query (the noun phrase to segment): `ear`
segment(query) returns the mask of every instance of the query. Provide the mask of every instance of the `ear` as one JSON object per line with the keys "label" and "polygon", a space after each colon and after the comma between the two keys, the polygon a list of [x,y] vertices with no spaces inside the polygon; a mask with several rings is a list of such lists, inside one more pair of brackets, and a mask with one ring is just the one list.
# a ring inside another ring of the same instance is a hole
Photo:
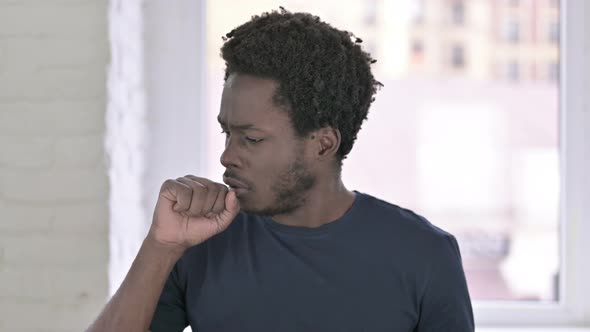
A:
{"label": "ear", "polygon": [[314,152],[315,155],[318,160],[325,160],[330,159],[336,156],[338,150],[341,143],[341,135],[338,129],[335,129],[331,127],[324,127],[312,133],[311,137],[314,142],[315,149]]}

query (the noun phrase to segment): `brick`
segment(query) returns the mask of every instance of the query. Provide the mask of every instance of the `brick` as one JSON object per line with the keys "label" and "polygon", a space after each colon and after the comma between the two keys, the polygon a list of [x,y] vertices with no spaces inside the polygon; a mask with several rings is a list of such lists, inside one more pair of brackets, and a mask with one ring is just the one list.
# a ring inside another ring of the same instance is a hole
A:
{"label": "brick", "polygon": [[106,68],[94,66],[68,66],[66,67],[45,67],[29,74],[13,75],[4,74],[0,76],[0,99],[12,101],[16,101],[24,99],[51,100],[60,99],[80,99],[99,98],[106,94]]}
{"label": "brick", "polygon": [[104,305],[104,300],[95,299],[89,298],[75,302],[65,303],[62,301],[31,299],[23,299],[8,297],[6,298],[0,298],[0,312],[2,312],[2,331],[74,331],[72,330],[82,331],[87,328],[96,317]]}
{"label": "brick", "polygon": [[44,39],[32,38],[0,38],[0,63],[4,64],[2,69],[0,69],[0,73],[4,75],[11,74],[32,73],[45,67],[62,67],[101,66],[108,60],[107,41],[103,39],[85,39],[79,40],[75,39],[51,38]]}
{"label": "brick", "polygon": [[54,166],[60,169],[73,168],[91,168],[101,164],[106,166],[104,148],[104,139],[102,133],[101,135],[81,136],[62,138],[57,139],[55,145],[55,162]]}
{"label": "brick", "polygon": [[6,236],[14,234],[22,234],[41,233],[45,234],[49,232],[52,226],[52,219],[55,217],[48,213],[48,208],[36,208],[29,205],[15,205],[0,201],[0,209],[2,218],[0,224],[0,232]]}
{"label": "brick", "polygon": [[53,142],[51,139],[36,137],[30,137],[26,136],[18,137],[5,136],[0,138],[0,169],[5,168],[13,168],[35,170],[49,168],[53,162]]}
{"label": "brick", "polygon": [[34,5],[38,4],[49,3],[59,5],[76,4],[92,2],[96,2],[96,0],[0,0],[0,6],[3,5],[21,5],[25,4],[28,5]]}
{"label": "brick", "polygon": [[37,102],[3,102],[0,98],[0,135],[24,135],[28,136],[61,135],[65,136],[72,135],[98,135],[103,133],[105,129],[105,103],[102,101],[88,100],[84,101],[59,101]]}
{"label": "brick", "polygon": [[54,216],[51,226],[52,232],[63,234],[86,235],[92,235],[101,237],[105,240],[108,236],[109,226],[109,215],[108,204],[106,200],[103,202],[96,202],[84,204],[61,206],[53,208]]}
{"label": "brick", "polygon": [[44,268],[70,267],[85,268],[96,266],[101,266],[106,267],[108,262],[108,238],[106,234],[98,236],[92,235],[81,236],[63,235],[53,235],[49,237],[43,234],[32,234],[20,236],[10,236],[0,235],[0,245],[3,249],[3,267],[16,267],[20,268],[33,266],[39,269]]}
{"label": "brick", "polygon": [[7,50],[6,52],[5,46],[0,43],[0,76],[2,72],[6,70],[7,66],[7,54],[6,56]]}
{"label": "brick", "polygon": [[29,235],[35,233],[40,233],[49,236],[56,234],[61,235],[84,236],[93,235],[106,237],[109,228],[108,209],[108,205],[106,201],[102,202],[79,204],[72,204],[41,206],[28,203],[8,203],[0,201],[0,209],[2,217],[2,222],[0,222],[0,232],[6,236],[11,235]]}
{"label": "brick", "polygon": [[0,289],[0,296],[6,297],[42,299],[55,298],[58,302],[65,298],[75,302],[80,299],[93,298],[99,298],[105,295],[108,287],[107,278],[107,270],[94,267],[90,267],[82,268],[78,267],[68,268],[58,268],[54,267],[38,268],[33,266],[17,268],[11,268],[6,266],[0,269],[0,277],[5,285],[10,285],[10,287],[4,287]]}
{"label": "brick", "polygon": [[53,170],[42,172],[27,172],[5,171],[0,173],[0,197],[8,201],[26,202],[35,203],[80,203],[106,199],[107,193],[108,181],[105,170],[99,168],[95,170]]}
{"label": "brick", "polygon": [[59,5],[50,1],[41,1],[33,3],[26,3],[4,4],[0,13],[0,37],[5,36],[25,36],[46,37],[57,36],[82,37],[86,38],[94,36],[104,36],[107,29],[107,23],[106,19],[107,11],[107,0],[88,2],[78,4],[72,3]]}
{"label": "brick", "polygon": [[107,73],[109,60],[108,11],[112,9],[108,0],[0,0],[0,281],[0,331],[31,332],[71,332],[85,329],[103,307],[108,293],[109,230],[108,187],[107,169],[103,152],[105,124]]}
{"label": "brick", "polygon": [[[23,327],[11,327],[10,330],[12,332],[41,332],[39,331],[46,332],[79,332],[84,330],[87,326],[83,328],[69,328],[63,329],[65,328],[55,329],[47,326],[49,325],[43,323],[44,327],[41,331],[38,327],[21,328]],[[2,321],[0,319],[0,331],[7,331],[7,329],[3,329]]]}
{"label": "brick", "polygon": [[109,223],[109,212],[106,200],[104,203],[97,203],[62,206],[54,208],[55,213],[55,217],[51,226],[53,232],[63,234],[86,235],[92,235],[105,239],[108,237]]}

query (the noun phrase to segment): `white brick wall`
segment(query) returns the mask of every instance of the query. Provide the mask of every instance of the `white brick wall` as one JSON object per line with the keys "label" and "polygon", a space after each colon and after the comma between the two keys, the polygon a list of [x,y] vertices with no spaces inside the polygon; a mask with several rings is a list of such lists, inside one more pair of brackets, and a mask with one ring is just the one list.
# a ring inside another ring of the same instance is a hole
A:
{"label": "white brick wall", "polygon": [[106,66],[109,61],[107,0],[0,0],[0,331],[82,331],[101,309],[108,293],[108,183],[103,145],[105,128],[106,88]]}

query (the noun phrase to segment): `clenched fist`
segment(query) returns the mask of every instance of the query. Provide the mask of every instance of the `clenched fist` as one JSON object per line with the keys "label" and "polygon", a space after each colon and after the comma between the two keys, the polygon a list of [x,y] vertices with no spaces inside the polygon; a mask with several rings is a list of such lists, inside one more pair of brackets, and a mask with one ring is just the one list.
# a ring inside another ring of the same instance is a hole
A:
{"label": "clenched fist", "polygon": [[238,201],[235,192],[231,191],[225,186],[203,178],[188,175],[174,180],[167,180],[163,183],[155,209],[152,224],[148,235],[161,244],[174,247],[183,250],[203,242],[226,229],[233,220],[240,210]]}

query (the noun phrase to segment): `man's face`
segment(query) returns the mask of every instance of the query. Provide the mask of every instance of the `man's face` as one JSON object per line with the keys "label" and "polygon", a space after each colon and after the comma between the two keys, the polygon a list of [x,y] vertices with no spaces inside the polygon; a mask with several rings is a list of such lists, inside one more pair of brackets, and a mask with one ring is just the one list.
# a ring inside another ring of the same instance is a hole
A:
{"label": "man's face", "polygon": [[225,150],[221,156],[221,162],[225,168],[224,181],[236,191],[242,210],[252,213],[271,216],[292,212],[304,204],[306,194],[316,183],[310,167],[310,140],[297,138],[286,110],[275,105],[272,100],[277,86],[275,81],[246,75],[232,74],[228,78],[224,87],[218,119],[226,136]]}

